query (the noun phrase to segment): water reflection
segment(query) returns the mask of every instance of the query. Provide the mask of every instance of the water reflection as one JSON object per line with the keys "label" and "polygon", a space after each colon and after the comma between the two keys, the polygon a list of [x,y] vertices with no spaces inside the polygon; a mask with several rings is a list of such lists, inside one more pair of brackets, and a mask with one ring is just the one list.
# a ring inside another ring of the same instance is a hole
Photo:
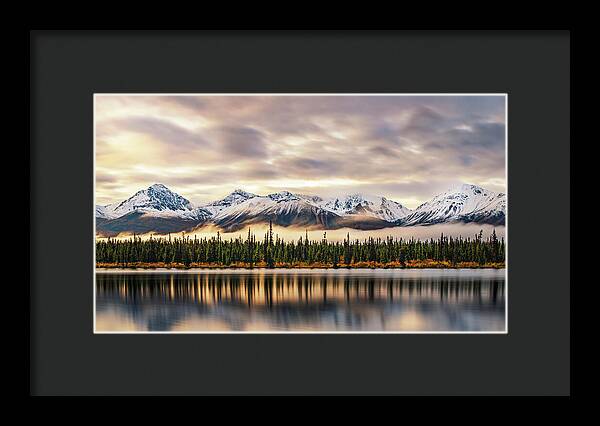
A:
{"label": "water reflection", "polygon": [[96,295],[97,316],[96,325],[97,331],[500,331],[504,330],[505,290],[503,270],[254,270],[152,273],[97,272]]}

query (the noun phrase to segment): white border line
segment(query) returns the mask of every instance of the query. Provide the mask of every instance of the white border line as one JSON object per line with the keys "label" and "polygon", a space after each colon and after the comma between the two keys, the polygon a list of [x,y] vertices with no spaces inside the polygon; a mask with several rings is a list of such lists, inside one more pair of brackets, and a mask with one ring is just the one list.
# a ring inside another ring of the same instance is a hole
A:
{"label": "white border line", "polygon": [[93,193],[93,227],[92,231],[93,235],[93,297],[93,333],[97,334],[96,325],[96,251],[96,96],[95,92],[93,95]]}
{"label": "white border line", "polygon": [[508,334],[508,245],[508,219],[509,203],[508,201],[509,197],[508,182],[508,94],[504,94],[505,98],[505,173],[506,201],[505,226],[505,234],[504,238],[505,246],[505,313],[505,333]]}
{"label": "white border line", "polygon": [[[508,335],[508,213],[509,209],[508,180],[508,93],[113,93],[93,93],[93,204],[92,208],[93,218],[92,240],[93,246],[93,334],[355,334],[493,334]],[[505,100],[505,179],[507,204],[505,218],[505,284],[504,289],[505,295],[505,326],[503,331],[100,331],[96,330],[96,216],[95,212],[96,204],[96,100],[97,96],[151,96],[155,97],[170,96],[217,96],[221,97],[234,96],[393,96],[406,97],[411,96],[415,97],[472,96],[504,96]]]}

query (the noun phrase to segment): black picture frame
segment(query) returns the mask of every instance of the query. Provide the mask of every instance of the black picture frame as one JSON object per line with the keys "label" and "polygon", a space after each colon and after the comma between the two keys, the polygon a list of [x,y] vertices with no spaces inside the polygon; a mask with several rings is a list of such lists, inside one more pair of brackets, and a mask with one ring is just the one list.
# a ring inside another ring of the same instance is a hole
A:
{"label": "black picture frame", "polygon": [[[31,31],[30,36],[30,331],[30,395],[570,395],[570,31],[504,32],[500,31],[242,32],[204,31]],[[508,248],[508,335],[94,335],[92,326],[93,218],[89,213],[93,202],[93,93],[192,92],[205,93],[240,92],[508,93],[508,186],[510,217]],[[549,245],[557,262],[549,262],[546,255],[529,249],[530,238],[539,246]],[[535,214],[551,201],[552,214]],[[70,250],[68,260],[56,246]]]}

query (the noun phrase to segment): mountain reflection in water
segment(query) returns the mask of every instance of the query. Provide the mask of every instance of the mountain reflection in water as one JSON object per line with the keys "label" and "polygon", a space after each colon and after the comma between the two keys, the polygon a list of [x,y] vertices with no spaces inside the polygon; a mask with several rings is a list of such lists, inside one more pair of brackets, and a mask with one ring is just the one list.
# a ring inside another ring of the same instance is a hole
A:
{"label": "mountain reflection in water", "polygon": [[242,331],[255,332],[300,331],[394,331],[398,332],[449,331],[505,331],[505,270],[380,270],[263,270],[202,270],[179,272],[97,272],[96,277],[96,330],[100,332],[121,331],[171,331],[186,332]]}

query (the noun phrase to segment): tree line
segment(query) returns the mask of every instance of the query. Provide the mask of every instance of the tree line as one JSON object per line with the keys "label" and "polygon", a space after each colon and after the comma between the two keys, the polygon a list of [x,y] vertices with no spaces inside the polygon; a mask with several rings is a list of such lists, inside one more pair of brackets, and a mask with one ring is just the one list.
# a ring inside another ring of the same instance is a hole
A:
{"label": "tree line", "polygon": [[499,239],[494,230],[488,238],[484,239],[482,231],[472,237],[448,237],[441,234],[439,238],[426,240],[395,238],[394,237],[357,239],[351,240],[349,233],[344,241],[329,241],[325,231],[321,240],[310,240],[307,233],[296,241],[286,241],[273,235],[272,225],[262,239],[258,239],[249,229],[246,238],[223,239],[220,233],[213,237],[193,238],[183,235],[179,237],[152,237],[145,239],[135,236],[128,239],[114,239],[100,240],[96,242],[96,262],[126,266],[135,263],[148,263],[181,264],[188,266],[195,264],[216,264],[226,266],[234,264],[242,264],[249,267],[258,266],[272,267],[299,264],[326,264],[334,267],[349,266],[365,262],[374,262],[380,264],[396,263],[400,266],[405,266],[407,262],[428,260],[455,264],[463,262],[474,262],[480,265],[491,263],[500,263],[505,261],[505,243],[503,238]]}

